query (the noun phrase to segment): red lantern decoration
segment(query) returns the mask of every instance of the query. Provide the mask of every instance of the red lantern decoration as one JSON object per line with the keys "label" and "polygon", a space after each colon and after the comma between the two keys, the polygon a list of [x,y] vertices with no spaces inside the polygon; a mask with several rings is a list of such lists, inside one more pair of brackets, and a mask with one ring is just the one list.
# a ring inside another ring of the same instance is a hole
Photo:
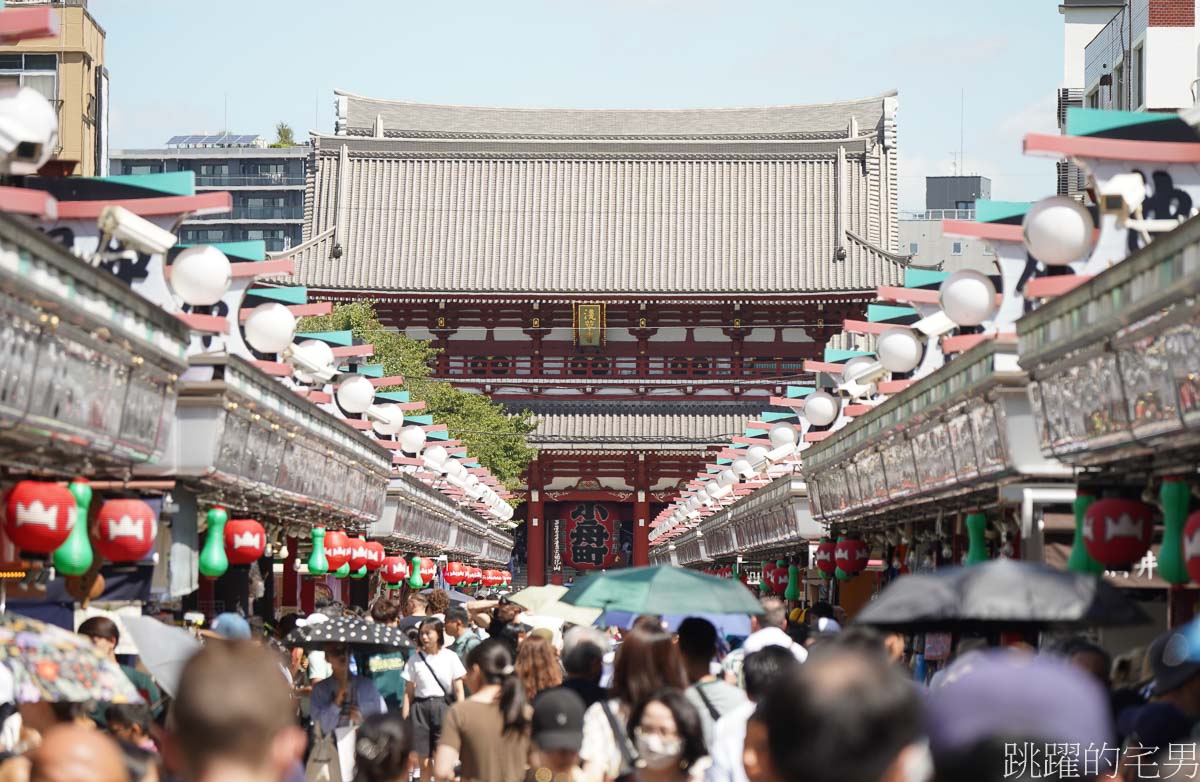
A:
{"label": "red lantern decoration", "polygon": [[437,571],[436,562],[432,558],[426,557],[422,557],[419,572],[422,582],[426,585],[430,584],[436,576]]}
{"label": "red lantern decoration", "polygon": [[478,585],[483,583],[483,570],[476,566],[471,566],[471,576],[470,581]]}
{"label": "red lantern decoration", "polygon": [[366,541],[361,538],[349,538],[349,546],[351,550],[350,567],[352,573],[357,572],[368,564],[370,555]]}
{"label": "red lantern decoration", "polygon": [[380,569],[380,576],[385,583],[390,584],[401,584],[407,577],[409,573],[409,568],[407,560],[403,557],[397,556],[388,556],[382,559]]}
{"label": "red lantern decoration", "polygon": [[368,541],[366,545],[368,556],[366,566],[369,571],[380,570],[386,557],[386,552],[382,544],[375,541]]}
{"label": "red lantern decoration", "polygon": [[1119,498],[1107,498],[1095,501],[1086,510],[1083,525],[1083,537],[1086,550],[1099,563],[1110,569],[1127,569],[1139,561],[1150,548],[1154,529],[1155,510],[1141,501]]}
{"label": "red lantern decoration", "polygon": [[493,569],[483,570],[482,580],[485,587],[495,587],[501,584],[503,579],[499,571]]}
{"label": "red lantern decoration", "polygon": [[344,565],[349,563],[351,556],[350,539],[345,532],[338,530],[331,530],[326,533],[324,541],[325,553],[330,573],[339,569]]}
{"label": "red lantern decoration", "polygon": [[835,566],[850,576],[856,575],[865,569],[869,560],[869,546],[863,541],[856,538],[846,538],[835,544],[834,556]]}
{"label": "red lantern decoration", "polygon": [[136,562],[148,556],[154,548],[157,529],[157,515],[151,506],[139,499],[115,499],[104,502],[98,513],[94,542],[95,550],[103,557],[112,562]]}
{"label": "red lantern decoration", "polygon": [[1183,552],[1187,570],[1192,581],[1200,583],[1200,510],[1189,516],[1183,531]]}
{"label": "red lantern decoration", "polygon": [[611,503],[579,502],[568,508],[564,526],[565,540],[563,559],[565,564],[578,570],[586,570],[608,568],[615,565],[619,552],[619,517],[617,507]]}
{"label": "red lantern decoration", "polygon": [[16,483],[8,496],[7,513],[4,526],[7,537],[19,550],[40,554],[50,554],[65,542],[75,523],[76,505],[74,497],[66,487],[54,483],[27,480]]}
{"label": "red lantern decoration", "polygon": [[826,538],[821,541],[817,548],[814,558],[814,564],[821,573],[827,576],[833,576],[838,566],[835,561],[835,555],[836,543],[831,539]]}
{"label": "red lantern decoration", "polygon": [[778,595],[783,595],[786,591],[789,579],[789,571],[788,567],[777,567],[773,571],[773,584],[772,582],[773,591]]}
{"label": "red lantern decoration", "polygon": [[511,584],[512,579],[512,575],[510,571],[506,570],[501,571],[502,584],[506,586]]}
{"label": "red lantern decoration", "polygon": [[456,586],[464,582],[467,576],[467,569],[461,562],[455,561],[448,562],[443,574],[446,581],[450,586]]}
{"label": "red lantern decoration", "polygon": [[266,533],[262,524],[252,519],[233,519],[226,523],[224,531],[224,545],[227,558],[230,565],[248,565],[262,557],[266,544]]}

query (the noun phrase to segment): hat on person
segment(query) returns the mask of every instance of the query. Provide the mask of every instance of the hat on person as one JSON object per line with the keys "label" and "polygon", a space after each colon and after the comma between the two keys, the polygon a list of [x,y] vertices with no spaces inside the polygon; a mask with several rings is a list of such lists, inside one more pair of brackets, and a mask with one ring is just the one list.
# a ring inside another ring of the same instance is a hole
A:
{"label": "hat on person", "polygon": [[532,720],[532,740],[543,751],[561,750],[579,751],[582,745],[585,704],[581,697],[575,691],[565,687],[556,687],[544,691],[535,698]]}
{"label": "hat on person", "polygon": [[234,613],[227,612],[218,615],[213,621],[211,627],[213,632],[218,636],[226,640],[249,640],[252,636],[250,625],[244,617]]}
{"label": "hat on person", "polygon": [[1178,631],[1170,631],[1158,637],[1151,645],[1148,654],[1153,672],[1153,693],[1158,696],[1177,690],[1193,678],[1200,675],[1200,661],[1191,660],[1191,645],[1186,635]]}
{"label": "hat on person", "polygon": [[1118,731],[1121,736],[1133,739],[1137,745],[1145,747],[1167,747],[1175,743],[1184,741],[1190,736],[1193,724],[1192,720],[1173,704],[1166,702],[1152,702],[1141,706],[1124,709],[1119,715],[1117,721]]}
{"label": "hat on person", "polygon": [[947,757],[970,751],[984,741],[1003,737],[1010,741],[1020,738],[1038,742],[1066,743],[1084,747],[1102,745],[1114,738],[1111,714],[1106,692],[1093,676],[1059,659],[1003,649],[980,650],[964,656],[946,670],[941,685],[930,690],[926,700],[928,731],[931,749],[935,757]]}

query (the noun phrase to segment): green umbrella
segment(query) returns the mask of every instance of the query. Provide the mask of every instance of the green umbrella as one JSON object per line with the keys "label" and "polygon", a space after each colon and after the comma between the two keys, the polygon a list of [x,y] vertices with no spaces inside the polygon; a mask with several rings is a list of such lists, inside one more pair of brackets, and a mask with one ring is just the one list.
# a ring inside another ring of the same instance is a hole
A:
{"label": "green umbrella", "polygon": [[665,565],[615,570],[594,574],[580,580],[561,598],[561,602],[602,609],[656,614],[723,613],[760,614],[765,612],[753,594],[738,581],[719,578],[688,569]]}

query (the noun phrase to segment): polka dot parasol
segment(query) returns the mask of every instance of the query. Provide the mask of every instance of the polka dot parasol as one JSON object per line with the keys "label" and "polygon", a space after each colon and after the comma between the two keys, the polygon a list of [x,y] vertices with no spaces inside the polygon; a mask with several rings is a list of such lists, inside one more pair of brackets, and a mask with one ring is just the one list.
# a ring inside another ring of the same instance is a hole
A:
{"label": "polka dot parasol", "polygon": [[404,633],[398,628],[370,622],[351,616],[338,616],[319,622],[308,622],[303,626],[299,626],[287,636],[286,642],[295,646],[314,647],[329,644],[347,644],[363,651],[377,651],[404,648],[410,645]]}

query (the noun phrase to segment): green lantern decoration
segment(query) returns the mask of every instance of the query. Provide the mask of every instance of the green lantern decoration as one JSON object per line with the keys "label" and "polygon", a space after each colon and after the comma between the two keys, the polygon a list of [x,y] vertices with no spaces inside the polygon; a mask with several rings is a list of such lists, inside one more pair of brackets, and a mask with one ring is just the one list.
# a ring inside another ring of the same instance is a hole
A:
{"label": "green lantern decoration", "polygon": [[[837,580],[842,581],[848,580],[852,575],[845,571],[842,567],[838,566],[834,571],[834,575]],[[834,551],[835,563],[840,553],[840,547],[845,542],[846,538],[843,534],[837,538]]]}
{"label": "green lantern decoration", "polygon": [[328,562],[325,555],[324,539],[326,531],[324,527],[314,527],[311,532],[312,550],[307,564],[309,576],[325,576],[328,571]]}
{"label": "green lantern decoration", "polygon": [[1164,477],[1160,492],[1160,499],[1163,510],[1163,540],[1158,558],[1159,573],[1164,580],[1174,585],[1187,584],[1189,577],[1182,547],[1184,526],[1187,518],[1190,499],[1190,489],[1187,483],[1178,476]]}
{"label": "green lantern decoration", "polygon": [[761,564],[760,574],[761,573],[759,589],[760,595],[769,595],[772,591],[767,579],[767,572],[772,563],[768,560],[764,560]]}
{"label": "green lantern decoration", "polygon": [[68,489],[74,497],[76,506],[75,515],[75,522],[67,538],[53,553],[53,564],[60,573],[70,576],[81,576],[89,571],[94,561],[94,556],[88,533],[88,522],[90,505],[92,498],[92,489],[86,479],[79,478],[68,484]]}
{"label": "green lantern decoration", "polygon": [[339,568],[334,571],[333,575],[337,578],[347,578],[350,574],[350,567],[348,563],[343,563]]}
{"label": "green lantern decoration", "polygon": [[409,583],[410,588],[415,589],[419,589],[424,586],[424,582],[420,572],[422,562],[422,558],[418,556],[413,556],[411,560]]}
{"label": "green lantern decoration", "polygon": [[208,510],[206,515],[207,525],[205,542],[199,558],[199,571],[202,576],[214,578],[224,575],[228,569],[229,563],[225,548],[225,536],[224,529],[228,519],[228,514],[225,508],[218,506],[214,506]]}
{"label": "green lantern decoration", "polygon": [[1079,573],[1088,573],[1099,576],[1103,574],[1105,568],[1092,557],[1087,551],[1083,535],[1083,527],[1087,509],[1095,502],[1096,498],[1090,494],[1079,490],[1073,504],[1073,510],[1075,522],[1075,531],[1073,544],[1067,565],[1067,571]]}
{"label": "green lantern decoration", "polygon": [[366,577],[368,572],[367,568],[364,564],[356,571],[350,573],[350,578],[355,579],[362,579]]}
{"label": "green lantern decoration", "polygon": [[967,515],[966,524],[969,542],[968,549],[965,560],[966,565],[979,564],[988,560],[988,554],[985,535],[987,523],[987,516],[981,512],[972,512]]}
{"label": "green lantern decoration", "polygon": [[798,600],[800,596],[799,579],[799,568],[795,563],[789,565],[788,570],[788,583],[784,595],[785,599],[790,600]]}

